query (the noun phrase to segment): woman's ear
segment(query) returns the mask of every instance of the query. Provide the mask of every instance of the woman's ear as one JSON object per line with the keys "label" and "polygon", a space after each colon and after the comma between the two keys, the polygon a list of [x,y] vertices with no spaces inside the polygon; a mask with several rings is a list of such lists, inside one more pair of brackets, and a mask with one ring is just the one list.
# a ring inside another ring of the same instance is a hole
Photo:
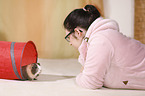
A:
{"label": "woman's ear", "polygon": [[78,39],[78,37],[82,37],[83,33],[82,31],[77,28],[74,29],[75,33],[75,35]]}

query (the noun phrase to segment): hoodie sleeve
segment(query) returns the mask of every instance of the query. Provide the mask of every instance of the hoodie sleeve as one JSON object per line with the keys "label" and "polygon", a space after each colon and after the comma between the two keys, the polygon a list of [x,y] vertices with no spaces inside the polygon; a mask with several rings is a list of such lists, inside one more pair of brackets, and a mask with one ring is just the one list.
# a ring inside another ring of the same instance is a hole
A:
{"label": "hoodie sleeve", "polygon": [[101,36],[97,36],[97,39],[96,37],[91,39],[89,42],[90,42],[88,48],[86,58],[86,60],[84,64],[84,68],[83,72],[79,74],[76,78],[76,82],[79,86],[90,89],[94,89],[101,88],[103,85],[104,80],[105,76],[105,75],[110,64],[110,61],[112,56],[112,52],[113,48],[110,42],[105,37]]}

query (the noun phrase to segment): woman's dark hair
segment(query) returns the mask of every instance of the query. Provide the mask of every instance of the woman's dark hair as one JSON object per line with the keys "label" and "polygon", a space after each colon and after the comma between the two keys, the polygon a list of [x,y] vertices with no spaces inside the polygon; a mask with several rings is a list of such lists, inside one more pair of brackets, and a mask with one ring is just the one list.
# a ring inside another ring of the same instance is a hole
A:
{"label": "woman's dark hair", "polygon": [[66,18],[63,25],[65,26],[63,27],[69,31],[73,31],[76,27],[80,27],[86,29],[86,31],[94,20],[101,16],[100,13],[95,6],[91,5],[86,5],[84,8],[78,9],[73,10]]}

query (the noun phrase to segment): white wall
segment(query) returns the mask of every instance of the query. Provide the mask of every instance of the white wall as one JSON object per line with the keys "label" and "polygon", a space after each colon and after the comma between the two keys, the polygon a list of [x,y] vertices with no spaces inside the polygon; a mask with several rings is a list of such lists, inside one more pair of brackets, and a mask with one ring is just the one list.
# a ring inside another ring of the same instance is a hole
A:
{"label": "white wall", "polygon": [[104,4],[104,10],[105,18],[108,18],[116,20],[118,23],[120,28],[120,32],[124,33],[123,34],[133,38],[134,36],[134,0],[103,0]]}

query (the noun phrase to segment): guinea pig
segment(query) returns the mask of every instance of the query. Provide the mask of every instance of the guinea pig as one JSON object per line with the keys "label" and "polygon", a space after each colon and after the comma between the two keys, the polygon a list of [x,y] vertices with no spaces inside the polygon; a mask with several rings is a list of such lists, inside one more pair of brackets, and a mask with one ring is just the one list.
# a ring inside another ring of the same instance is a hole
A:
{"label": "guinea pig", "polygon": [[22,66],[22,72],[24,81],[25,80],[36,80],[39,75],[40,74],[42,70],[41,69],[40,63],[34,63],[24,66]]}

